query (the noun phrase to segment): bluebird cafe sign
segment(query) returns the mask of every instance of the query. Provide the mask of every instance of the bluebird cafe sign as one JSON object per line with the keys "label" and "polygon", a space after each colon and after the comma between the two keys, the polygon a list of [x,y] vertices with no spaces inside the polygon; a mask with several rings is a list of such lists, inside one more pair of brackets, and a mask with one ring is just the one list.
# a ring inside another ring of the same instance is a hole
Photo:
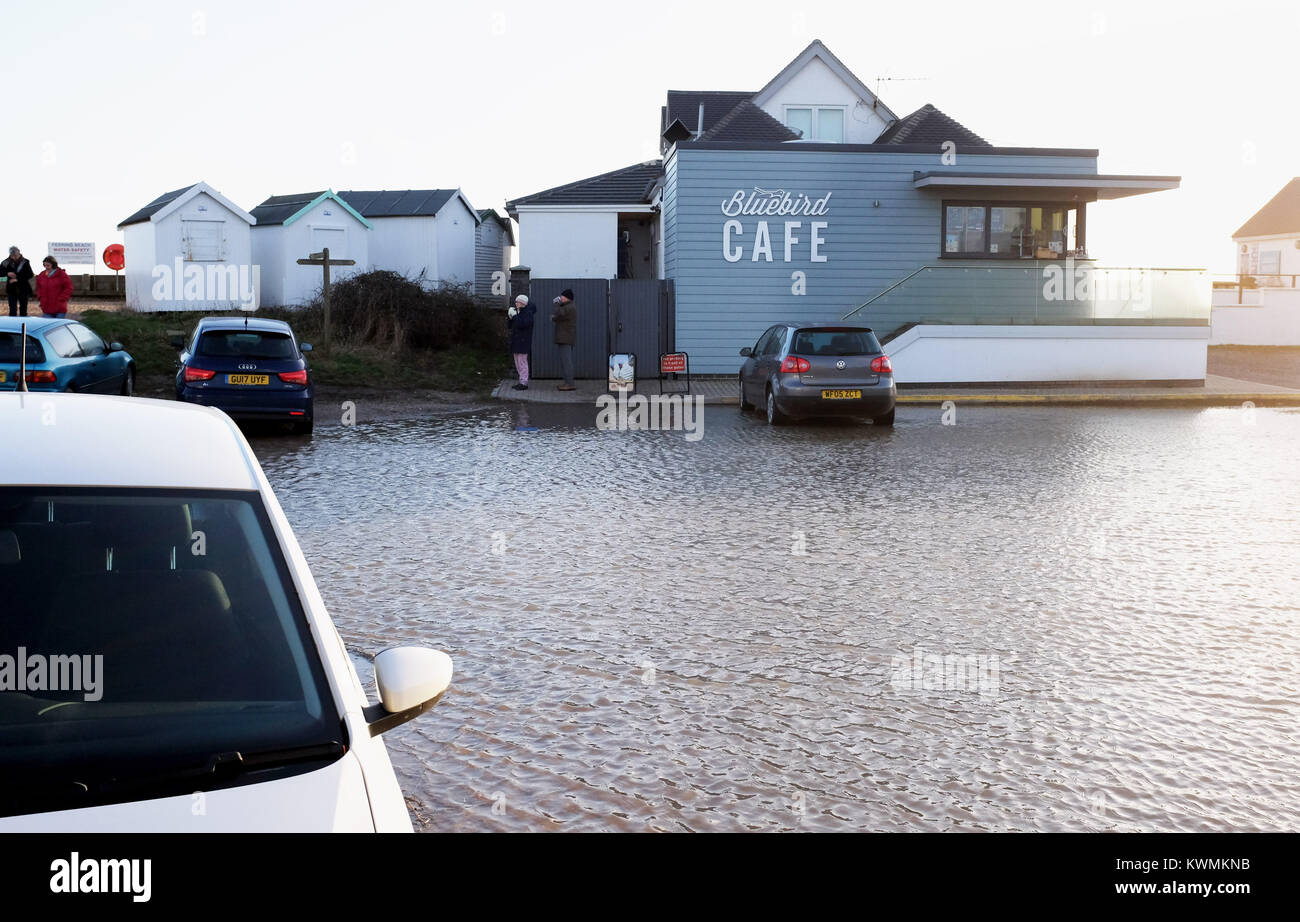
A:
{"label": "bluebird cafe sign", "polygon": [[[755,187],[749,190],[738,190],[721,204],[721,212],[727,219],[722,226],[722,255],[728,263],[739,262],[747,256],[750,262],[773,262],[780,256],[785,264],[805,256],[811,263],[824,263],[828,259],[821,249],[825,242],[823,234],[829,222],[824,220],[805,220],[828,215],[831,192],[817,199],[802,192],[793,194],[781,189],[769,190]],[[771,223],[776,223],[783,232],[774,256]],[[767,218],[780,218],[785,220],[773,222]]]}

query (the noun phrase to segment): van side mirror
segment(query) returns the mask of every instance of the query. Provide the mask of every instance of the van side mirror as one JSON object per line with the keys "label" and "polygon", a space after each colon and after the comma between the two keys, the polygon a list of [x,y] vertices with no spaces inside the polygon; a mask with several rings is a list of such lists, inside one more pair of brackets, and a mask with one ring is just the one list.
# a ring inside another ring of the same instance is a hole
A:
{"label": "van side mirror", "polygon": [[380,703],[366,707],[364,713],[372,737],[413,719],[436,705],[449,686],[453,675],[452,659],[443,652],[429,648],[406,646],[390,648],[379,653],[374,659],[375,677]]}

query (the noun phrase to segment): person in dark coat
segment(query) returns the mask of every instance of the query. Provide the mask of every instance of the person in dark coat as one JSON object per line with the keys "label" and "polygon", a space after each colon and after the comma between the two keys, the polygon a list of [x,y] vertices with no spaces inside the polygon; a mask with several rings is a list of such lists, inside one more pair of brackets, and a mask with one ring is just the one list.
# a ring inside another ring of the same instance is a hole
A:
{"label": "person in dark coat", "polygon": [[8,299],[10,316],[27,316],[29,299],[31,292],[30,281],[35,275],[29,261],[23,257],[18,247],[10,246],[8,258],[0,263],[0,273],[6,278],[6,292]]}
{"label": "person in dark coat", "polygon": [[533,329],[535,320],[536,306],[529,303],[527,295],[520,294],[516,297],[515,302],[508,312],[508,322],[510,346],[519,378],[513,389],[519,390],[528,389],[529,373],[529,354],[531,350]]}
{"label": "person in dark coat", "polygon": [[555,306],[552,313],[552,318],[554,325],[554,342],[558,348],[564,380],[557,390],[568,391],[575,390],[574,375],[574,346],[576,342],[577,315],[573,291],[566,288],[553,302]]}

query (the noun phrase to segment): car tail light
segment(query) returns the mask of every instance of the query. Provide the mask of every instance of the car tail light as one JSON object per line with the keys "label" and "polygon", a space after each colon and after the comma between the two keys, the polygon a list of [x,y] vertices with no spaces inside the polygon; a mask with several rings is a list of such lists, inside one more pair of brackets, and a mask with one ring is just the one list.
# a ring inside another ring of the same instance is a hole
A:
{"label": "car tail light", "polygon": [[872,360],[870,366],[870,370],[878,374],[892,374],[892,363],[888,356],[883,354]]}
{"label": "car tail light", "polygon": [[26,381],[29,383],[56,383],[56,375],[53,371],[45,370],[29,371],[26,375]]}
{"label": "car tail light", "polygon": [[809,371],[811,367],[810,361],[800,356],[791,355],[786,357],[781,366],[781,372],[796,373],[801,373]]}
{"label": "car tail light", "polygon": [[308,380],[308,373],[306,369],[286,372],[279,372],[278,376],[283,382],[305,386]]}
{"label": "car tail light", "polygon": [[188,365],[184,369],[184,381],[187,383],[195,381],[206,381],[211,379],[215,376],[216,372],[212,370],[208,370]]}

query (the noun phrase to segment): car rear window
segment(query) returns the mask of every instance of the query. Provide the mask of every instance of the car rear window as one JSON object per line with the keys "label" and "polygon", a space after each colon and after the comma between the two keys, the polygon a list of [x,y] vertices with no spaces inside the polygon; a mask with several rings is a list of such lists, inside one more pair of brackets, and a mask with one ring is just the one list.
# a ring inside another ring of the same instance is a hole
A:
{"label": "car rear window", "polygon": [[295,346],[291,337],[282,333],[238,330],[234,331],[205,331],[199,338],[197,354],[212,357],[279,359],[297,358]]}
{"label": "car rear window", "polygon": [[62,326],[49,329],[45,335],[47,341],[59,356],[67,358],[80,356],[82,352],[81,345],[68,327]]}
{"label": "car rear window", "polygon": [[[19,347],[19,341],[22,334],[18,332],[0,332],[0,363],[13,364],[18,364],[21,358]],[[27,349],[26,362],[34,364],[44,363],[45,359],[44,352],[39,342],[33,337],[29,335],[27,339]]]}
{"label": "car rear window", "polygon": [[870,330],[847,328],[818,328],[798,330],[790,353],[805,356],[825,355],[830,356],[844,356],[874,354],[882,352],[879,342]]}
{"label": "car rear window", "polygon": [[[213,775],[214,760],[239,761],[234,752],[268,770],[286,759],[294,772],[301,753],[336,751],[344,740],[321,660],[259,494],[249,492],[0,487],[0,816],[155,797],[256,780],[266,774],[231,772],[229,778]],[[270,761],[270,752],[293,751]]]}

